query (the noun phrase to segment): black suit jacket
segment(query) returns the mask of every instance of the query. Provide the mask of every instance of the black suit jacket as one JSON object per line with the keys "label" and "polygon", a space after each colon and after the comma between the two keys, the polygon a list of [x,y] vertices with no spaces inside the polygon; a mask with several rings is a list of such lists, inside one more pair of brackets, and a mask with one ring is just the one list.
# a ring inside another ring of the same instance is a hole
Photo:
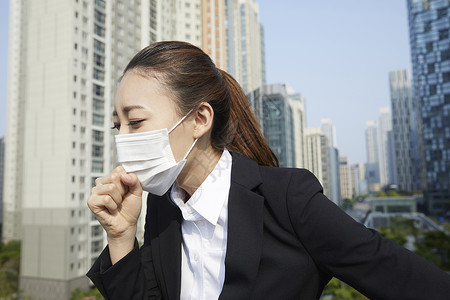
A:
{"label": "black suit jacket", "polygon": [[[372,299],[450,299],[450,276],[416,255],[353,220],[323,195],[321,186],[315,177],[307,170],[258,166],[255,162],[236,153],[232,153],[233,158],[228,208],[228,238],[225,262],[225,281],[219,300],[252,299],[318,299],[326,283],[334,276],[346,282]],[[87,275],[107,299],[179,299],[181,280],[181,212],[172,202],[168,193],[160,197],[149,194],[144,245],[139,249],[137,244],[132,252],[112,266],[106,247]]]}

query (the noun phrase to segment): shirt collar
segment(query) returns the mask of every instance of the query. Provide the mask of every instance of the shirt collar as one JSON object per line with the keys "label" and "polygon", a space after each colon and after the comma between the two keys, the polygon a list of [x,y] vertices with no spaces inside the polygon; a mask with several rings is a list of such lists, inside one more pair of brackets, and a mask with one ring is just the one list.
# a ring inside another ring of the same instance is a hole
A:
{"label": "shirt collar", "polygon": [[228,198],[231,181],[231,171],[232,157],[228,150],[225,149],[213,171],[211,172],[186,203],[184,203],[185,193],[176,183],[173,184],[170,195],[172,200],[180,209],[185,220],[196,220],[202,217],[213,225],[216,225],[220,215],[220,213],[225,202]]}

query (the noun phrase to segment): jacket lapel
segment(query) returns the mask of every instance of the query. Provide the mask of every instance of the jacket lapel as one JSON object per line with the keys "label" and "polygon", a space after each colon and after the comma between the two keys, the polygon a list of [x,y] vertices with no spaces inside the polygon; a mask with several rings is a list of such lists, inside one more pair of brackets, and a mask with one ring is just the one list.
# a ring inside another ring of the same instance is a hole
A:
{"label": "jacket lapel", "polygon": [[263,218],[264,198],[253,191],[261,182],[261,178],[258,165],[253,161],[238,154],[232,153],[233,160],[231,178],[231,183],[228,206],[228,234],[227,249],[225,261],[225,279],[223,288],[219,299],[223,300],[228,299],[250,299],[253,285],[256,278],[259,266],[262,248],[263,230]]}
{"label": "jacket lapel", "polygon": [[167,193],[159,199],[158,220],[158,227],[159,237],[152,241],[152,251],[157,252],[154,256],[155,260],[159,257],[160,267],[163,279],[160,281],[162,285],[161,288],[165,299],[175,300],[180,299],[181,279],[181,246],[182,242],[181,225],[182,216],[180,210],[172,202],[169,198],[169,193]]}

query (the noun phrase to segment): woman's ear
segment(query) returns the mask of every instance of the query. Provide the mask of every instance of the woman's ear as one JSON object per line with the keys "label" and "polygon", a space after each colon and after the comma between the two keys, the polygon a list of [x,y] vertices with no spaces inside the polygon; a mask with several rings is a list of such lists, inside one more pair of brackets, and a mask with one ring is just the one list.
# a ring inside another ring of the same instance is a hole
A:
{"label": "woman's ear", "polygon": [[208,132],[209,132],[212,127],[214,115],[214,113],[213,109],[210,104],[206,102],[202,102],[194,113],[194,138],[199,138],[201,137]]}

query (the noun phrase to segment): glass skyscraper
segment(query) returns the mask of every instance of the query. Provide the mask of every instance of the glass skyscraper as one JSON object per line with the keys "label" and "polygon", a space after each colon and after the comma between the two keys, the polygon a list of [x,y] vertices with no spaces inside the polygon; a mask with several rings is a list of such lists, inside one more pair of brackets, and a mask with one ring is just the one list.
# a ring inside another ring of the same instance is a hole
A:
{"label": "glass skyscraper", "polygon": [[424,185],[424,191],[428,206],[429,213],[436,216],[442,216],[449,213],[450,209],[450,70],[450,2],[446,0],[407,0],[408,7],[410,39],[413,73],[413,90],[419,125],[419,142],[422,166],[422,178]]}

